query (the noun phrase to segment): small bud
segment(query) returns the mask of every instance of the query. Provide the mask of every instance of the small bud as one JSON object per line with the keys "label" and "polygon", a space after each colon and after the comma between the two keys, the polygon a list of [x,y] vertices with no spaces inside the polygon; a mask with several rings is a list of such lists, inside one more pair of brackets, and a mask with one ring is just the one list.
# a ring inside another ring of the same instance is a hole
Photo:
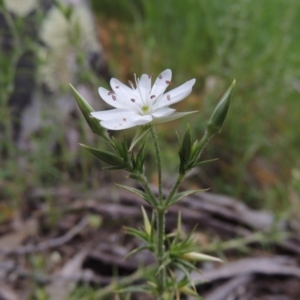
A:
{"label": "small bud", "polygon": [[197,292],[188,286],[186,285],[184,286],[180,288],[179,287],[179,291],[187,295],[192,296],[199,296]]}
{"label": "small bud", "polygon": [[144,228],[146,232],[150,237],[151,234],[151,230],[152,230],[150,222],[147,214],[143,206],[141,206],[143,217],[144,224]]}
{"label": "small bud", "polygon": [[208,255],[203,254],[196,252],[188,252],[190,253],[186,253],[181,256],[182,259],[190,261],[208,261],[223,262],[222,260],[216,257],[215,257]]}
{"label": "small bud", "polygon": [[213,113],[210,119],[207,124],[207,129],[210,136],[211,136],[220,131],[226,118],[230,106],[230,102],[235,84],[235,79],[229,88],[225,93],[218,104]]}
{"label": "small bud", "polygon": [[88,103],[77,91],[74,87],[70,84],[73,94],[78,105],[84,117],[92,131],[96,134],[97,134],[107,140],[111,140],[110,139],[106,130],[101,126],[99,121],[98,120],[91,117],[90,113],[94,111],[93,109]]}

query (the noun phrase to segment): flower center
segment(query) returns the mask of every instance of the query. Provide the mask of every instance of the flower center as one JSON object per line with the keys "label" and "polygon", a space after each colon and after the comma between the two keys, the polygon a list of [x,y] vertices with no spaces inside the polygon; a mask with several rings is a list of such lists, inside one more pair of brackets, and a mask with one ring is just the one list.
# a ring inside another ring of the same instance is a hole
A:
{"label": "flower center", "polygon": [[149,106],[145,105],[143,106],[142,107],[142,112],[145,114],[149,114]]}

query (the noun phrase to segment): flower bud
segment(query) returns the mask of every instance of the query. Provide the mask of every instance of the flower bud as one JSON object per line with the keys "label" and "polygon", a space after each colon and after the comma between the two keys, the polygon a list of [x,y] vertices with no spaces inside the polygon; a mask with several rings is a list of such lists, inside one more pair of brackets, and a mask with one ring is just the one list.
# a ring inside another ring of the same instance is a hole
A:
{"label": "flower bud", "polygon": [[141,206],[143,217],[144,224],[144,228],[146,232],[150,237],[151,234],[151,230],[152,230],[150,222],[146,212],[143,206]]}
{"label": "flower bud", "polygon": [[207,124],[207,130],[209,135],[211,136],[220,131],[226,118],[230,106],[230,102],[235,84],[235,79],[229,88],[225,93],[218,104],[213,113],[210,119]]}
{"label": "flower bud", "polygon": [[98,120],[91,117],[90,113],[94,111],[93,109],[88,103],[77,91],[74,87],[70,84],[73,94],[78,105],[83,115],[89,126],[95,134],[97,134],[107,140],[110,140],[106,130],[101,126],[99,121]]}
{"label": "flower bud", "polygon": [[188,252],[190,253],[186,253],[181,256],[182,259],[190,261],[208,261],[223,262],[222,260],[216,257],[211,256],[196,252]]}

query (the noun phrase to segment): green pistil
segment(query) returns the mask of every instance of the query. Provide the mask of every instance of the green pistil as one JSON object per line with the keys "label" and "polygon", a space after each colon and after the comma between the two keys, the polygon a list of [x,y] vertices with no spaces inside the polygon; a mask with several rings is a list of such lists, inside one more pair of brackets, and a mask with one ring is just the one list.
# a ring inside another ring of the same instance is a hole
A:
{"label": "green pistil", "polygon": [[149,106],[143,106],[142,109],[143,113],[148,113],[149,111]]}

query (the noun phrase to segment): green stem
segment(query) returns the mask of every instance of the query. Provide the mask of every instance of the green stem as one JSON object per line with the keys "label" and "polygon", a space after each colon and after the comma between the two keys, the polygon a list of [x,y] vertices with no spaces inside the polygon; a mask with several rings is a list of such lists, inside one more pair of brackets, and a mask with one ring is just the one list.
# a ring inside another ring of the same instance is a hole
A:
{"label": "green stem", "polygon": [[165,202],[165,207],[167,208],[173,197],[177,191],[180,185],[184,179],[185,178],[185,174],[180,174],[179,172],[177,179],[172,188]]}
{"label": "green stem", "polygon": [[[159,268],[163,265],[165,253],[164,241],[165,231],[165,212],[167,212],[163,209],[164,210],[157,210],[156,213],[157,233],[157,250],[156,248],[157,254],[156,252]],[[165,290],[166,278],[166,271],[165,267],[163,268],[162,268],[158,274],[158,289],[159,295],[162,295]]]}
{"label": "green stem", "polygon": [[159,197],[159,201],[161,205],[162,203],[162,178],[161,161],[161,154],[160,149],[156,132],[154,127],[152,125],[151,129],[151,133],[154,144],[155,151],[156,155],[157,164],[158,172],[158,179]]}
{"label": "green stem", "polygon": [[[157,230],[156,234],[157,238],[156,247],[156,253],[159,269],[163,265],[164,261],[165,251],[164,243],[165,229],[165,218],[166,210],[163,205],[162,184],[161,156],[161,154],[157,136],[156,132],[153,126],[151,128],[151,133],[154,144],[155,151],[157,163],[158,175],[158,204],[160,204],[156,206],[156,222]],[[158,287],[158,292],[161,297],[165,290],[166,280],[166,269],[162,268],[158,274],[158,281],[157,279]]]}
{"label": "green stem", "polygon": [[138,182],[139,181],[150,198],[152,202],[153,207],[157,207],[159,204],[159,203],[158,199],[157,199],[152,191],[149,186],[146,178],[144,175],[140,175],[138,178]]}

